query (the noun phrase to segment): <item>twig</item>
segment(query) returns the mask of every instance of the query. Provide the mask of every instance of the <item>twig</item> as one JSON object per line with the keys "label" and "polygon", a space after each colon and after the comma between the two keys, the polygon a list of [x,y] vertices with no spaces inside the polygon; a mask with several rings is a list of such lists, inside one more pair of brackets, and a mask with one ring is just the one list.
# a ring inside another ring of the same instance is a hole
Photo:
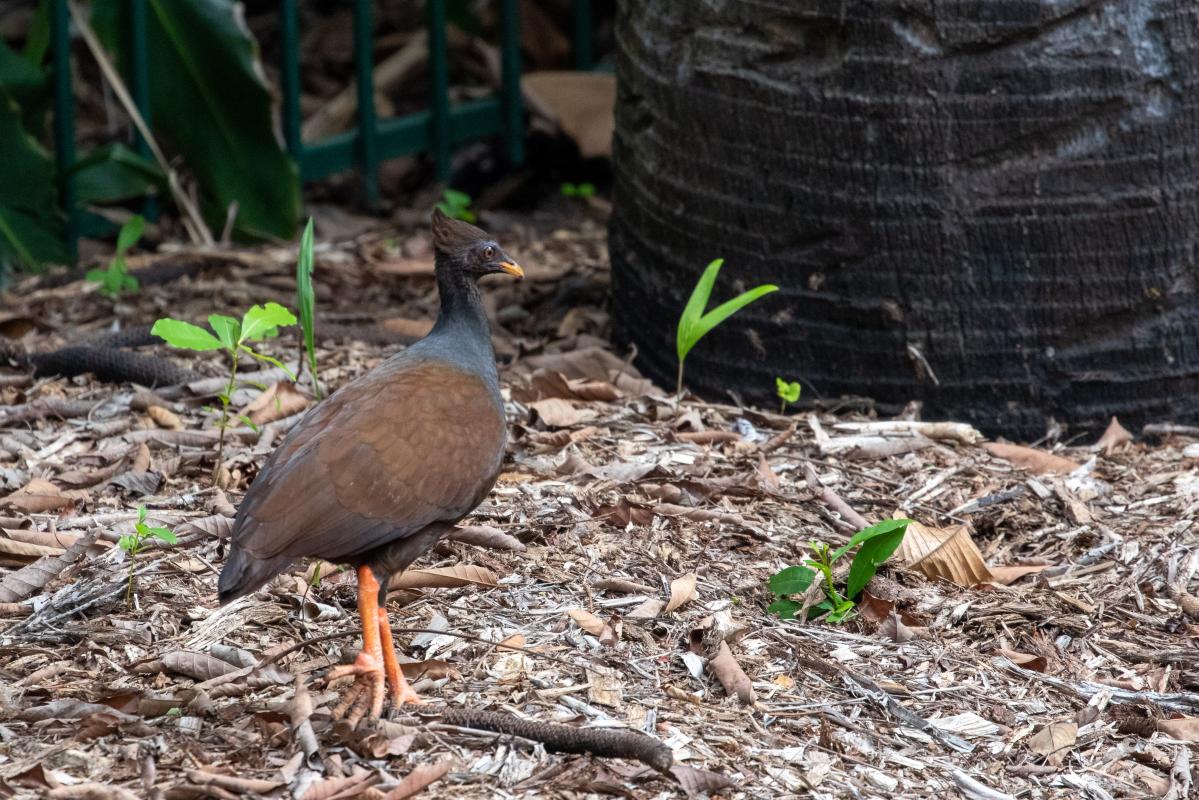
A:
{"label": "twig", "polygon": [[445,723],[462,727],[512,735],[542,743],[549,752],[580,754],[588,753],[599,757],[636,759],[661,773],[667,773],[673,764],[673,752],[670,747],[644,734],[632,731],[600,728],[579,728],[536,720],[526,720],[507,713],[469,709],[449,709],[441,715]]}
{"label": "twig", "polygon": [[112,64],[99,41],[87,18],[80,9],[77,2],[71,1],[69,5],[70,15],[96,62],[156,160],[167,176],[171,193],[189,225],[186,226],[193,241],[198,244],[213,245],[215,242],[198,209],[179,183],[178,174],[173,170],[133,100],[119,73]]}
{"label": "twig", "polygon": [[818,495],[824,504],[840,515],[841,522],[846,528],[856,532],[870,526],[870,522],[851,507],[831,489],[822,485],[815,471],[810,464],[805,463],[804,468],[805,478],[810,489]]}

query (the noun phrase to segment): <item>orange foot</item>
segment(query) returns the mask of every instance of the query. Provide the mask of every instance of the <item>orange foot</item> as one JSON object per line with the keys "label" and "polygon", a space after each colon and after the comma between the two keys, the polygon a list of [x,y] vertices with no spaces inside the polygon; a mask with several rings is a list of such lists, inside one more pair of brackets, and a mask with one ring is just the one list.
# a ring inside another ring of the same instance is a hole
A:
{"label": "orange foot", "polygon": [[346,690],[338,704],[332,710],[333,719],[345,719],[353,728],[368,711],[372,717],[377,717],[381,715],[384,703],[384,669],[380,659],[364,650],[357,657],[353,663],[336,667],[326,676],[329,682],[350,675],[356,675],[354,683]]}

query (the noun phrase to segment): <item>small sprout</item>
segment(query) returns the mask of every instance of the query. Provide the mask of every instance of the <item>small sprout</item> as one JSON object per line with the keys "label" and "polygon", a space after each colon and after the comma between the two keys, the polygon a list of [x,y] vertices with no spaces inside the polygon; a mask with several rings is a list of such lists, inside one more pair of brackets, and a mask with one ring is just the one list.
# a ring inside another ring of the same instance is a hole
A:
{"label": "small sprout", "polygon": [[467,193],[447,188],[443,193],[443,200],[435,205],[447,216],[470,223],[476,222],[477,216],[470,208],[472,198]]}
{"label": "small sprout", "polygon": [[[225,430],[229,425],[230,415],[229,408],[232,396],[237,387],[237,374],[240,357],[244,354],[281,369],[291,380],[295,379],[290,370],[277,359],[253,349],[248,343],[276,337],[279,328],[296,324],[296,317],[287,308],[269,301],[265,306],[255,305],[245,312],[241,320],[221,315],[210,315],[208,321],[212,332],[187,322],[170,318],[158,319],[150,332],[176,348],[200,351],[224,350],[230,361],[229,377],[225,390],[218,395],[221,405],[221,416],[218,426],[220,431],[216,461],[213,472],[213,482],[217,482],[222,461]],[[239,416],[242,421],[252,425],[247,418]]]}
{"label": "small sprout", "polygon": [[577,184],[565,182],[560,185],[560,192],[564,197],[585,199],[592,197],[596,194],[596,188],[593,183],[587,182]]}
{"label": "small sprout", "polygon": [[[847,544],[833,552],[826,543],[812,541],[809,546],[813,556],[802,566],[789,566],[768,579],[768,588],[776,598],[766,610],[784,619],[791,619],[802,610],[802,605],[787,597],[804,594],[815,580],[820,579],[825,599],[808,609],[809,620],[826,614],[828,622],[841,623],[852,617],[855,606],[855,599],[874,576],[878,567],[890,557],[901,544],[910,519],[888,519],[867,528],[854,535]],[[855,546],[859,548],[851,563],[844,596],[838,591],[833,578],[834,564]]]}
{"label": "small sprout", "polygon": [[796,381],[788,382],[779,377],[776,377],[776,393],[781,399],[780,414],[785,413],[786,405],[789,403],[793,404],[797,402],[801,393],[801,385]]}
{"label": "small sprout", "polygon": [[114,299],[124,292],[136,292],[140,286],[137,278],[129,274],[128,266],[125,260],[125,253],[136,244],[144,232],[145,220],[139,215],[135,215],[123,224],[118,235],[117,247],[113,259],[105,270],[97,269],[89,270],[84,277],[87,281],[100,284],[100,292]]}
{"label": "small sprout", "polygon": [[129,561],[126,599],[127,605],[132,606],[134,579],[135,557],[141,552],[148,547],[151,539],[157,539],[166,545],[171,546],[177,544],[177,537],[172,531],[164,527],[151,527],[146,523],[147,511],[144,505],[138,507],[138,515],[134,533],[121,536],[118,541],[118,547],[127,554]]}
{"label": "small sprout", "polygon": [[777,290],[778,286],[767,284],[756,287],[724,303],[705,314],[704,310],[707,305],[724,259],[715,259],[706,268],[696,285],[683,311],[678,325],[676,338],[678,363],[676,394],[682,395],[685,357],[701,338],[733,314],[763,296]]}
{"label": "small sprout", "polygon": [[[307,358],[314,394],[317,400],[321,400],[321,389],[318,381],[315,348],[314,318],[315,298],[313,286],[314,254],[313,229],[313,220],[310,218],[302,235],[297,266],[297,303],[303,339],[303,351]],[[304,364],[305,360],[301,357],[300,364]]]}

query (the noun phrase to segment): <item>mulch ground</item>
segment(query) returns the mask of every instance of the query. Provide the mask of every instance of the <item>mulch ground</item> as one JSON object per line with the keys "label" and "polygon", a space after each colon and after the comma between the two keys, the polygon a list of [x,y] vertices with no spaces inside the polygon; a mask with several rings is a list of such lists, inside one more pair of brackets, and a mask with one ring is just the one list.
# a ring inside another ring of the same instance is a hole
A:
{"label": "mulch ground", "polygon": [[[529,275],[519,286],[497,280],[487,291],[512,428],[506,470],[459,540],[444,543],[396,583],[389,609],[409,676],[427,702],[352,731],[329,717],[340,687],[324,685],[328,668],[353,658],[357,645],[353,576],[327,564],[302,565],[253,596],[219,608],[214,590],[234,507],[271,448],[311,403],[309,381],[240,389],[233,402],[256,422],[229,430],[215,486],[214,380],[160,390],[0,371],[0,797],[197,797],[400,798],[422,789],[429,797],[623,797],[1018,798],[1195,797],[1199,731],[1198,452],[1184,431],[1142,438],[1113,427],[1102,443],[1048,440],[1033,448],[995,447],[966,426],[887,421],[802,407],[783,414],[674,397],[646,382],[609,343],[604,223],[581,212],[565,224],[495,225]],[[85,283],[20,285],[5,298],[0,333],[41,349],[172,316],[199,321],[273,299],[294,307],[294,250],[267,247],[206,259],[202,269],[113,302]],[[425,331],[437,308],[426,233],[417,226],[319,248],[318,298],[320,382],[333,390]],[[898,516],[916,521],[847,624],[779,619],[768,612],[770,575],[807,559],[810,541],[841,545],[861,524]],[[537,722],[645,732],[672,749],[676,768],[663,774],[635,760],[547,752],[534,723],[521,735],[487,733],[453,722],[460,709],[498,710]],[[134,530],[139,506],[179,538],[175,546],[152,546],[131,562],[116,542]],[[148,347],[216,378],[220,359],[171,353]],[[284,335],[264,348],[290,364],[297,362],[296,338]],[[150,260],[188,260],[186,251]]]}

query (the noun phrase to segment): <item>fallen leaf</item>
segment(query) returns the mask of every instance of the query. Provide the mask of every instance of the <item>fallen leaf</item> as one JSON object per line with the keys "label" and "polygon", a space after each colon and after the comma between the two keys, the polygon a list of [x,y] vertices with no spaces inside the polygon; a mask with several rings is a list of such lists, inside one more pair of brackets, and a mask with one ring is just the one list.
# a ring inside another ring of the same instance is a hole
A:
{"label": "fallen leaf", "polygon": [[1009,585],[1025,576],[1038,573],[1050,567],[1048,563],[1038,565],[1018,565],[988,566],[992,578],[991,582],[1003,585]]}
{"label": "fallen leaf", "polygon": [[256,425],[261,426],[296,414],[308,407],[310,399],[298,390],[291,381],[278,381],[271,385],[252,402],[243,408],[241,413],[246,416]]}
{"label": "fallen leaf", "polygon": [[609,157],[612,152],[616,87],[614,75],[594,72],[564,71],[538,71],[525,74],[521,79],[521,85],[530,105],[550,118],[575,142],[583,158]]}
{"label": "fallen leaf", "polygon": [[131,472],[145,472],[149,470],[151,465],[151,453],[147,444],[141,441],[137,446],[129,468]]}
{"label": "fallen leaf", "polygon": [[676,764],[670,768],[670,773],[677,781],[688,797],[709,796],[716,796],[719,791],[736,785],[734,781],[718,773],[682,764]]}
{"label": "fallen leaf", "polygon": [[86,499],[86,492],[65,492],[50,482],[40,478],[34,478],[21,488],[5,497],[0,503],[28,513],[44,513],[69,508],[79,499]]}
{"label": "fallen leaf", "polygon": [[650,598],[625,615],[629,619],[644,619],[655,618],[660,615],[664,604],[662,600],[658,598]]}
{"label": "fallen leaf", "polygon": [[1060,766],[1077,740],[1078,724],[1071,722],[1055,722],[1044,726],[1029,738],[1028,745],[1031,751],[1045,757],[1047,763],[1054,766]]}
{"label": "fallen leaf", "polygon": [[1072,460],[1038,449],[1006,443],[989,442],[982,445],[991,454],[1028,470],[1037,475],[1054,474],[1070,474],[1081,466]]}
{"label": "fallen leaf", "polygon": [[1199,717],[1181,717],[1170,719],[1160,719],[1156,721],[1157,730],[1177,740],[1191,742],[1199,742]]}
{"label": "fallen leaf", "polygon": [[389,590],[423,588],[452,588],[470,585],[493,587],[499,585],[495,574],[485,568],[467,564],[462,564],[451,567],[422,569],[410,569],[392,577],[388,585]]}
{"label": "fallen leaf", "polygon": [[44,557],[5,576],[0,582],[0,603],[14,603],[29,597],[59,575],[69,566],[75,562],[95,543],[99,530],[95,529],[70,545],[64,553]]}
{"label": "fallen leaf", "polygon": [[595,665],[586,668],[585,671],[588,682],[588,698],[590,702],[614,708],[619,708],[622,701],[623,686],[620,671],[611,668]]}
{"label": "fallen leaf", "polygon": [[879,631],[880,635],[897,643],[903,643],[918,637],[915,629],[911,628],[904,623],[898,614],[892,612],[885,617],[879,627]]}
{"label": "fallen leaf", "polygon": [[558,398],[553,398],[530,403],[529,406],[546,426],[558,428],[570,427],[582,421],[594,418],[596,413],[588,409],[576,408],[570,401]]}
{"label": "fallen leaf", "polygon": [[592,585],[594,589],[602,591],[609,591],[630,594],[650,594],[655,591],[652,587],[625,579],[615,578],[608,578],[595,581]]}
{"label": "fallen leaf", "polygon": [[1045,672],[1047,665],[1047,660],[1042,656],[1025,653],[1001,648],[997,648],[996,652],[1021,667],[1040,672]]}
{"label": "fallen leaf", "polygon": [[[453,763],[449,758],[432,765],[427,764],[419,765],[408,774],[401,783],[386,794],[383,800],[403,800],[416,794],[443,777],[448,773]],[[314,800],[306,797],[305,800]]]}
{"label": "fallen leaf", "polygon": [[567,611],[568,616],[581,628],[588,633],[597,637],[604,631],[605,624],[602,620],[584,609],[578,608]]}
{"label": "fallen leaf", "polygon": [[156,405],[152,405],[146,408],[147,415],[152,419],[157,426],[163,429],[174,430],[184,430],[184,425],[181,419],[173,412],[161,406]]}
{"label": "fallen leaf", "polygon": [[413,681],[423,678],[427,678],[431,680],[439,680],[445,678],[461,678],[460,673],[444,660],[435,658],[418,661],[412,661],[399,664],[406,679]]}
{"label": "fallen leaf", "polygon": [[163,665],[171,671],[181,674],[199,681],[206,681],[236,671],[239,667],[207,654],[184,650],[169,652],[161,658]]}
{"label": "fallen leaf", "polygon": [[718,679],[728,695],[737,697],[743,705],[751,705],[755,700],[755,693],[748,677],[732,654],[728,644],[723,640],[719,643],[717,655],[708,661],[707,667]]}
{"label": "fallen leaf", "polygon": [[1106,454],[1110,455],[1114,448],[1123,443],[1128,442],[1133,440],[1133,435],[1123,427],[1115,416],[1112,416],[1108,426],[1105,431],[1092,449],[1098,450],[1102,449]]}
{"label": "fallen leaf", "polygon": [[452,530],[445,534],[445,539],[464,543],[495,550],[524,551],[528,548],[517,539],[497,528],[486,526],[463,526]]}
{"label": "fallen leaf", "polygon": [[49,800],[138,800],[138,795],[121,787],[93,782],[82,782],[56,788],[49,791],[43,796]]}
{"label": "fallen leaf", "polygon": [[689,573],[671,581],[670,597],[665,608],[662,613],[668,614],[695,598],[696,592],[697,577],[695,573]]}
{"label": "fallen leaf", "polygon": [[347,777],[324,778],[311,784],[298,800],[348,800],[359,797],[367,788],[378,782],[379,778],[376,772],[364,770]]}
{"label": "fallen leaf", "polygon": [[980,552],[971,538],[968,525],[956,525],[945,528],[935,528],[913,521],[908,526],[900,548],[901,556],[907,565],[918,568],[929,580],[944,579],[961,586],[968,587],[993,580],[992,574],[984,562]]}

